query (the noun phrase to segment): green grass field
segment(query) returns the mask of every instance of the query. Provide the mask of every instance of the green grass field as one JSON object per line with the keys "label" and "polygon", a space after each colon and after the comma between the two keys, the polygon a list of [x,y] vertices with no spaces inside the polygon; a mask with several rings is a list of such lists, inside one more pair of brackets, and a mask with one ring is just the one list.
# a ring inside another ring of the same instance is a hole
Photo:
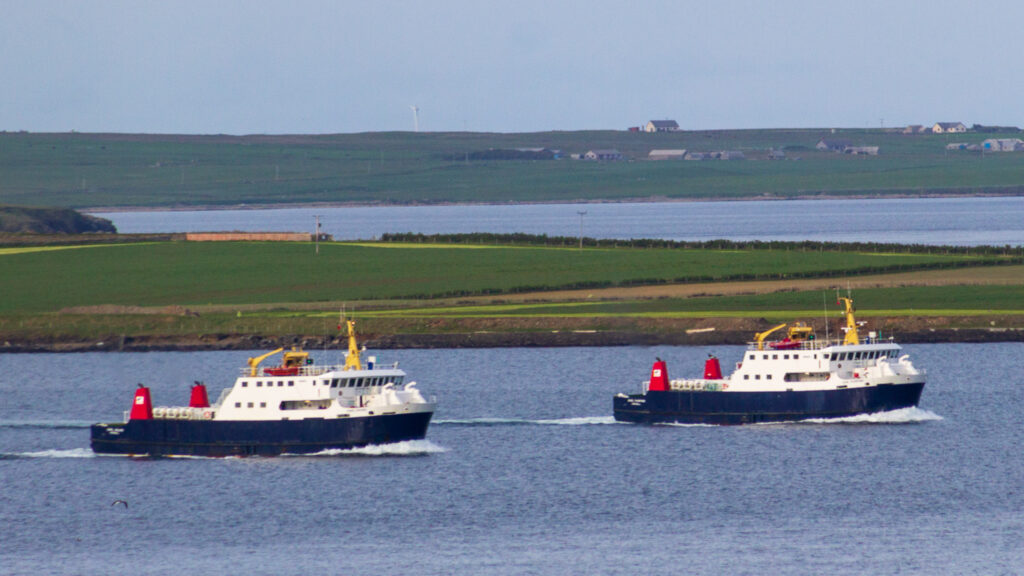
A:
{"label": "green grass field", "polygon": [[[714,131],[649,134],[620,131],[553,132],[526,134],[442,133],[376,133],[311,136],[177,136],[98,134],[40,134],[0,133],[0,204],[67,206],[71,207],[214,205],[327,202],[395,203],[558,201],[640,198],[749,198],[767,194],[780,197],[828,195],[1006,192],[1023,193],[1024,154],[981,154],[944,150],[949,141],[980,142],[989,134],[937,135],[906,135],[878,130],[841,130],[836,133],[809,129]],[[597,148],[618,148],[630,161],[599,163],[563,159],[548,161],[465,161],[466,154],[491,148],[544,147],[561,149],[565,156]],[[649,150],[658,148],[681,148],[700,151],[742,150],[749,159],[741,161],[645,161]],[[855,145],[880,145],[880,157],[858,157],[814,150],[821,137],[846,139]],[[790,160],[766,161],[768,148],[785,149]]]}
{"label": "green grass field", "polygon": [[144,306],[280,304],[422,298],[574,288],[724,280],[836,276],[999,261],[1000,257],[935,254],[873,254],[869,253],[766,250],[704,250],[617,248],[481,247],[375,245],[334,243],[321,244],[318,257],[308,243],[219,243],[157,242],[0,254],[0,314],[51,312],[67,307],[107,304]]}

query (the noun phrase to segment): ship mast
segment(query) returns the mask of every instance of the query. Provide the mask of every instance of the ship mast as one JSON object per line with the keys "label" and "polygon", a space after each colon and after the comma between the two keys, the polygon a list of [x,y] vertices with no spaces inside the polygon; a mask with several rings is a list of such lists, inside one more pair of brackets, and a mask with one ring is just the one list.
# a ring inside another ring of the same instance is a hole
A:
{"label": "ship mast", "polygon": [[845,297],[839,297],[837,304],[845,304],[846,325],[845,330],[844,345],[856,345],[860,343],[858,334],[857,323],[855,319],[852,299]]}

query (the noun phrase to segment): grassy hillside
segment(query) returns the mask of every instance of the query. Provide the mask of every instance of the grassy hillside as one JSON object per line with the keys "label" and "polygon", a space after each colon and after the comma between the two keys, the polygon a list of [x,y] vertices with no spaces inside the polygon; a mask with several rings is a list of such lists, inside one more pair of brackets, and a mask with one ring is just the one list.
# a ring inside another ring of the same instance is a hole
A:
{"label": "grassy hillside", "polygon": [[109,220],[79,213],[74,210],[63,208],[39,208],[16,206],[6,206],[0,205],[0,233],[64,234],[79,234],[96,232],[109,233],[115,233],[116,229]]}
{"label": "grassy hillside", "polygon": [[[881,130],[748,130],[648,134],[615,131],[555,132],[524,134],[447,133],[377,133],[312,136],[209,136],[0,133],[0,203],[57,205],[70,207],[216,205],[323,202],[410,203],[604,200],[634,198],[731,198],[771,196],[950,193],[1024,193],[1024,153],[986,154],[944,150],[949,141],[981,142],[988,134],[940,135],[907,135]],[[742,150],[747,161],[646,161],[650,149],[681,148],[700,151]],[[474,152],[521,147],[559,148],[564,157],[557,160],[468,160]],[[876,157],[852,156],[814,150],[815,143],[822,137],[846,139],[855,145],[878,145],[882,153]],[[621,162],[590,162],[569,160],[568,155],[598,148],[617,148],[629,159]],[[788,160],[767,161],[768,148],[785,149]]]}

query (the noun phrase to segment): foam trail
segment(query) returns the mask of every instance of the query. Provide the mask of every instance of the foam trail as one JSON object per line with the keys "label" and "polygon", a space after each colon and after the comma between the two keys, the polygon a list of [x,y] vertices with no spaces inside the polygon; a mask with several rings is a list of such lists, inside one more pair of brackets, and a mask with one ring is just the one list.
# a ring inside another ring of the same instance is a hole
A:
{"label": "foam trail", "polygon": [[357,448],[345,449],[331,449],[311,454],[298,455],[287,454],[283,456],[302,457],[345,456],[418,456],[446,452],[446,449],[427,440],[411,440],[387,444],[371,445]]}
{"label": "foam trail", "polygon": [[95,457],[95,453],[89,448],[75,448],[63,450],[54,449],[31,452],[10,453],[0,454],[0,459],[35,458],[91,458]]}
{"label": "foam trail", "polygon": [[930,411],[921,409],[917,407],[910,407],[891,411],[837,418],[827,418],[803,420],[799,423],[830,424],[910,424],[931,421],[943,420],[942,417]]}
{"label": "foam trail", "polygon": [[599,425],[620,424],[611,416],[595,416],[593,417],[575,417],[555,419],[530,419],[508,418],[482,418],[435,420],[434,425],[494,426],[509,425],[514,426],[521,425],[525,426],[534,425],[548,426],[553,425],[582,426],[580,425]]}
{"label": "foam trail", "polygon": [[89,428],[92,423],[85,421],[74,421],[70,420],[66,421],[28,420],[0,420],[0,428],[11,428],[16,429],[20,428],[33,429],[82,429]]}

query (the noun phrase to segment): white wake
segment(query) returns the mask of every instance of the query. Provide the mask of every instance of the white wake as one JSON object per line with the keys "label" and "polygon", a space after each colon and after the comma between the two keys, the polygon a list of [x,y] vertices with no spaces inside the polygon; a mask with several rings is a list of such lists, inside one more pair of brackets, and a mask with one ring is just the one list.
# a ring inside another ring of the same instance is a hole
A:
{"label": "white wake", "polygon": [[910,407],[891,411],[837,418],[823,418],[802,420],[798,423],[833,424],[910,424],[931,421],[943,420],[942,417],[930,411],[915,407]]}
{"label": "white wake", "polygon": [[330,449],[310,454],[285,454],[282,456],[301,457],[346,456],[417,456],[447,452],[446,448],[433,443],[428,440],[411,440],[386,444],[372,445],[357,448],[343,449]]}
{"label": "white wake", "polygon": [[493,418],[448,419],[436,420],[432,424],[439,425],[491,426],[506,425],[576,426],[620,424],[611,416],[592,416],[590,417],[576,417],[552,419]]}
{"label": "white wake", "polygon": [[61,449],[53,449],[30,452],[9,453],[2,455],[10,458],[92,458],[96,456],[94,452],[88,448]]}

